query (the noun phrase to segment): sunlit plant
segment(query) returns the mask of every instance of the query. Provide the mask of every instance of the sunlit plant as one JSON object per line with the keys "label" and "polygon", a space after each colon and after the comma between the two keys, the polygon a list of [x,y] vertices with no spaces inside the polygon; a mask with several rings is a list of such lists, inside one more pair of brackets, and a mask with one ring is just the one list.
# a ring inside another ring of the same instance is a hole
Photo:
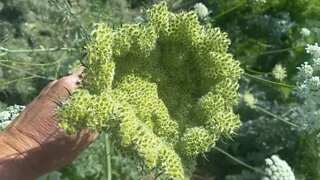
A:
{"label": "sunlit plant", "polygon": [[229,137],[240,124],[239,117],[233,113],[233,107],[237,102],[238,80],[242,71],[239,65],[227,51],[230,42],[227,38],[218,28],[204,27],[200,25],[197,14],[193,11],[176,14],[168,11],[164,2],[147,11],[147,24],[130,24],[114,29],[105,24],[95,24],[91,42],[86,47],[87,58],[82,62],[86,68],[83,88],[77,90],[75,94],[58,109],[58,116],[61,121],[61,125],[67,132],[72,133],[82,128],[87,127],[103,132],[108,131],[119,148],[127,152],[147,169],[155,169],[162,178],[177,179],[187,179],[195,169],[196,158],[199,153],[207,152],[215,145],[215,141],[222,136]]}

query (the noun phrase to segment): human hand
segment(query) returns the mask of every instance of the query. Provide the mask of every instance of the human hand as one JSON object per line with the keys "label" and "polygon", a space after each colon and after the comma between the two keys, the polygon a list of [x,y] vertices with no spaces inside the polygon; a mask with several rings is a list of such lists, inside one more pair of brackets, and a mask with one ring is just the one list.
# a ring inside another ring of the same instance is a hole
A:
{"label": "human hand", "polygon": [[[51,82],[47,87],[43,89],[39,96],[34,99],[24,110],[19,116],[6,130],[0,134],[0,179],[6,175],[1,175],[8,161],[11,166],[6,168],[6,173],[10,173],[7,170],[14,171],[10,174],[18,174],[17,179],[31,179],[44,174],[48,172],[59,168],[67,164],[77,157],[96,137],[98,134],[87,129],[72,135],[68,135],[59,127],[59,123],[55,111],[58,107],[57,103],[64,98],[66,98],[73,93],[81,81],[82,75],[80,71],[73,74]],[[10,175],[10,179],[15,179],[11,175]]]}

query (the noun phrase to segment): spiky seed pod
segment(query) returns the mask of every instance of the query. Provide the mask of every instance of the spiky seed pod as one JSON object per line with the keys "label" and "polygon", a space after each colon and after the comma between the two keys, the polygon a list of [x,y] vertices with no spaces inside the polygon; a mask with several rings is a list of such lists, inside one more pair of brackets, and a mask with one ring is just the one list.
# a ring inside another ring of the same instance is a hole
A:
{"label": "spiky seed pod", "polygon": [[92,36],[92,42],[86,46],[87,59],[83,62],[87,65],[83,88],[76,91],[58,110],[58,114],[62,127],[71,133],[88,126],[101,132],[109,129],[114,141],[122,148],[129,150],[143,162],[146,169],[156,168],[163,172],[161,177],[171,179],[186,179],[194,169],[196,155],[210,150],[220,136],[229,136],[240,124],[238,116],[234,114],[232,108],[237,102],[238,95],[236,91],[238,87],[238,80],[242,71],[238,62],[233,59],[231,54],[226,53],[230,43],[225,34],[217,28],[204,27],[200,25],[197,15],[193,12],[175,14],[168,11],[165,2],[155,6],[147,12],[148,22],[144,25],[136,24],[125,25],[116,29],[112,29],[105,24],[96,24]]}

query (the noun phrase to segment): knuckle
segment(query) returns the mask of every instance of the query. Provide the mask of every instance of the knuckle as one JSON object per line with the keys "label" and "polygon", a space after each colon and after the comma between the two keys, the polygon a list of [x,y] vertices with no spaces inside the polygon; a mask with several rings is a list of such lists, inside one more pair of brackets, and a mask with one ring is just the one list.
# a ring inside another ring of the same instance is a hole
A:
{"label": "knuckle", "polygon": [[57,83],[56,82],[56,87],[54,88],[58,89],[62,89],[69,88],[71,87],[71,83],[66,77],[62,77],[64,78],[59,79]]}
{"label": "knuckle", "polygon": [[58,82],[59,85],[66,85],[70,84],[70,82],[67,77],[63,77],[59,79]]}
{"label": "knuckle", "polygon": [[51,81],[48,85],[47,87],[49,87],[53,85],[58,81],[55,80],[53,81]]}

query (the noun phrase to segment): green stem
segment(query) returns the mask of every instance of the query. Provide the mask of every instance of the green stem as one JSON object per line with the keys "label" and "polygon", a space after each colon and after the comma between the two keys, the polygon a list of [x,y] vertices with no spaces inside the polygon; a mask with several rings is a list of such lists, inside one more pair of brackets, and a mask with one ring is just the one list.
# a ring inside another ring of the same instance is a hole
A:
{"label": "green stem", "polygon": [[56,64],[58,64],[56,66],[55,79],[59,78],[58,77],[61,64],[61,61],[66,54],[67,56],[67,54],[65,51],[63,54],[57,62]]}
{"label": "green stem", "polygon": [[58,63],[58,61],[50,63],[42,63],[44,64],[37,63],[33,63],[21,62],[10,60],[0,60],[0,62],[5,62],[3,63],[8,62],[10,62],[11,63],[23,65],[34,66],[47,66],[52,65]]}
{"label": "green stem", "polygon": [[252,54],[248,55],[238,56],[237,59],[241,59],[243,58],[257,56],[262,55],[266,55],[279,53],[291,50],[302,48],[305,48],[302,46],[294,46],[296,47],[291,47],[282,49],[274,50],[267,51],[260,53]]}
{"label": "green stem", "polygon": [[268,48],[268,47],[272,47],[272,45],[267,44],[260,42],[253,38],[249,38],[251,39],[248,39],[248,41],[256,44],[260,46]]}
{"label": "green stem", "polygon": [[52,79],[42,76],[40,76],[36,74],[31,73],[27,71],[17,68],[14,67],[3,63],[0,63],[0,66],[2,66],[18,71],[23,72],[29,75],[39,78],[48,80],[52,80]]}
{"label": "green stem", "polygon": [[66,5],[67,5],[68,9],[70,14],[74,14],[72,12],[72,10],[71,6],[67,0],[64,0]]}
{"label": "green stem", "polygon": [[256,172],[261,174],[266,175],[264,172],[259,169],[256,168],[238,159],[227,152],[215,146],[213,148],[225,155],[231,159],[235,161],[245,167]]}
{"label": "green stem", "polygon": [[257,80],[268,83],[279,86],[292,89],[292,88],[296,87],[294,86],[285,84],[272,81],[257,77],[247,73],[244,73],[244,75],[256,80]]}
{"label": "green stem", "polygon": [[110,144],[108,134],[107,132],[105,135],[105,142],[106,158],[106,168],[107,176],[107,180],[112,180],[111,164],[111,159]]}
{"label": "green stem", "polygon": [[282,118],[274,114],[273,113],[266,110],[256,105],[255,104],[255,109],[259,109],[258,110],[263,112],[271,116],[276,119],[281,121],[287,124],[296,128],[299,128],[299,126]]}
{"label": "green stem", "polygon": [[246,3],[247,3],[247,0],[243,0],[245,1],[241,2],[235,6],[217,15],[212,18],[215,19],[220,18],[220,17],[225,15],[225,14],[229,13],[234,10],[240,7]]}
{"label": "green stem", "polygon": [[245,68],[246,70],[246,71],[260,75],[269,75],[273,73],[270,72],[262,72],[254,70],[249,68]]}
{"label": "green stem", "polygon": [[292,47],[281,49],[276,50],[266,51],[258,54],[258,55],[262,55],[273,54],[287,51],[300,48],[303,48],[303,46],[294,46],[296,47]]}
{"label": "green stem", "polygon": [[12,81],[1,82],[1,85],[7,85],[17,82],[29,79],[37,78],[38,77],[32,75],[30,76],[24,77],[19,79],[11,80]]}
{"label": "green stem", "polygon": [[55,48],[39,49],[25,49],[11,50],[3,48],[1,48],[1,50],[7,53],[22,53],[37,52],[44,52],[59,51],[73,51],[77,49],[73,48]]}

